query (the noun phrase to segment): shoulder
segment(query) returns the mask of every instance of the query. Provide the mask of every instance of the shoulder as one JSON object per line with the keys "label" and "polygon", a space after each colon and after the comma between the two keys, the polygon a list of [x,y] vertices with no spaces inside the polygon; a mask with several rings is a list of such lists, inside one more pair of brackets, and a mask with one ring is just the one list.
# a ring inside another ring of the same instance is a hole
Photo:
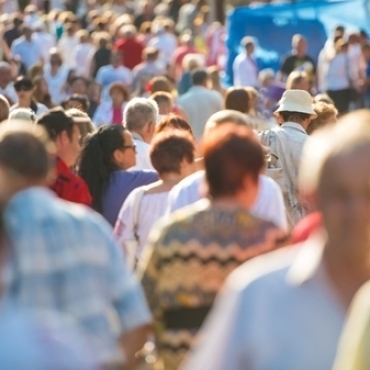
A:
{"label": "shoulder", "polygon": [[267,195],[271,195],[276,193],[280,191],[280,187],[279,186],[273,179],[268,176],[262,174],[259,177],[261,189],[261,194],[262,192],[265,196]]}
{"label": "shoulder", "polygon": [[244,61],[246,61],[245,55],[242,52],[241,54],[237,55],[234,61],[234,64],[238,64]]}

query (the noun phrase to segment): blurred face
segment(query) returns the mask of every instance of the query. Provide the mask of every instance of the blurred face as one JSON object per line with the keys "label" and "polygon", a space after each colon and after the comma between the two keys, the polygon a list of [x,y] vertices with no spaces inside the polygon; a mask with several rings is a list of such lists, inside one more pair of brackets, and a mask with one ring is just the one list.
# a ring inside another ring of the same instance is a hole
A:
{"label": "blurred face", "polygon": [[59,55],[58,54],[54,54],[50,56],[50,64],[53,66],[57,66],[61,65],[61,59]]}
{"label": "blurred face", "polygon": [[57,153],[59,157],[61,157],[68,167],[71,167],[75,165],[79,154],[81,150],[80,142],[80,138],[81,134],[79,129],[77,125],[73,125],[72,138],[69,137],[66,131],[62,132],[57,138],[56,142],[57,148]]}
{"label": "blurred face", "polygon": [[120,66],[122,63],[122,54],[117,52],[115,53],[113,53],[112,58],[112,65],[115,66]]}
{"label": "blurred face", "polygon": [[79,79],[75,81],[72,86],[72,93],[75,94],[82,95],[86,95],[87,89],[86,85],[84,81],[80,79]]}
{"label": "blurred face", "polygon": [[304,77],[300,79],[299,82],[297,82],[294,88],[299,90],[303,90],[309,92],[310,92],[310,83],[308,78],[306,77]]}
{"label": "blurred face", "polygon": [[34,90],[33,88],[29,89],[30,88],[20,87],[16,89],[16,93],[20,102],[23,101],[31,101],[33,96]]}
{"label": "blurred face", "polygon": [[318,191],[318,205],[323,214],[324,223],[328,234],[328,245],[335,249],[335,253],[349,259],[359,257],[369,250],[370,232],[370,162],[368,159],[370,155],[370,148],[361,147],[356,149],[349,153],[343,153],[332,159],[330,159],[324,168]]}
{"label": "blurred face", "polygon": [[162,115],[167,115],[171,113],[173,109],[173,104],[171,102],[165,103],[163,103],[159,104],[159,114]]}
{"label": "blurred face", "polygon": [[0,69],[0,84],[4,86],[4,87],[8,85],[11,81],[12,77],[11,76],[11,72],[10,68],[3,67],[1,68]]}
{"label": "blurred face", "polygon": [[297,54],[302,56],[306,55],[307,48],[307,44],[305,40],[303,39],[299,39],[296,44],[296,48]]}
{"label": "blurred face", "polygon": [[121,91],[117,89],[113,89],[110,94],[113,104],[113,106],[117,107],[121,107],[125,100],[125,98]]}
{"label": "blurred face", "polygon": [[115,163],[116,163],[119,168],[125,170],[132,167],[136,165],[136,146],[133,139],[132,135],[127,131],[123,132],[124,147],[116,150],[113,154]]}
{"label": "blurred face", "polygon": [[49,91],[47,83],[45,80],[41,80],[40,85],[40,89],[43,94],[47,94]]}

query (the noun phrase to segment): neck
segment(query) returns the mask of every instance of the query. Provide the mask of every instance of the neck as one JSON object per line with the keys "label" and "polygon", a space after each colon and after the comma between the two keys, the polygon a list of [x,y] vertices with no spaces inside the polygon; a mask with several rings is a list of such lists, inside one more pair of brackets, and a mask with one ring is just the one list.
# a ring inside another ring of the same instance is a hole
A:
{"label": "neck", "polygon": [[32,100],[24,99],[20,99],[18,103],[19,107],[25,108],[29,108],[31,104]]}
{"label": "neck", "polygon": [[175,185],[176,184],[184,178],[184,176],[180,173],[171,173],[173,172],[169,173],[160,174],[160,178],[163,184]]}
{"label": "neck", "polygon": [[218,197],[211,202],[215,205],[226,208],[238,208],[242,207],[248,209],[252,207],[253,203],[248,198],[248,200],[243,196],[237,195],[233,195],[235,196],[230,196]]}

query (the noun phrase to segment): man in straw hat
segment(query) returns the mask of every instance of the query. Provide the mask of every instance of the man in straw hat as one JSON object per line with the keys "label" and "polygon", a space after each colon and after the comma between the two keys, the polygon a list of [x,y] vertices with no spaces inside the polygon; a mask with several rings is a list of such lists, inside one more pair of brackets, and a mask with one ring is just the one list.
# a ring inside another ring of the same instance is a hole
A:
{"label": "man in straw hat", "polygon": [[270,148],[271,157],[268,170],[268,174],[277,181],[281,188],[284,196],[284,200],[290,225],[293,226],[304,217],[305,211],[297,195],[297,182],[298,172],[303,146],[308,137],[306,130],[312,119],[317,116],[313,108],[313,100],[311,96],[308,92],[301,90],[286,90],[279,103],[279,107],[275,113],[277,117],[280,127],[270,131],[262,132],[261,139],[262,144]]}

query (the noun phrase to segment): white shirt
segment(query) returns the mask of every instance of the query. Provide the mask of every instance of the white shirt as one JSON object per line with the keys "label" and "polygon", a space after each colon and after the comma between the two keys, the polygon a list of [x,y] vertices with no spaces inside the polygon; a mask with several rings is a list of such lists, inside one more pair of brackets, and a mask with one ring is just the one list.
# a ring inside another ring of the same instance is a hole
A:
{"label": "white shirt", "polygon": [[[168,192],[160,192],[162,193],[144,194],[138,207],[137,232],[139,239],[138,248],[136,251],[136,259],[138,260],[142,254],[152,227],[165,213],[167,204]],[[118,232],[115,236],[120,244],[125,248],[124,241],[126,240],[130,240],[134,239],[134,213],[135,205],[137,201],[137,197],[142,187],[132,191],[125,201],[120,211],[118,218],[121,227],[117,228]],[[129,258],[127,259],[131,260],[133,259]]]}
{"label": "white shirt", "polygon": [[178,45],[176,37],[173,34],[165,32],[167,33],[163,33],[159,34],[155,37],[149,41],[148,46],[156,47],[160,52],[160,60],[166,65],[170,64],[174,51],[177,49]]}
{"label": "white shirt", "polygon": [[32,38],[34,42],[38,45],[41,51],[43,58],[44,62],[49,60],[49,55],[50,49],[51,49],[56,46],[56,37],[51,34],[47,32],[41,31],[43,32],[37,32],[33,34]]}
{"label": "white shirt", "polygon": [[16,0],[3,0],[3,4],[2,5],[1,10],[3,14],[10,14],[19,10],[18,1]]}
{"label": "white shirt", "polygon": [[[40,103],[36,103],[37,107],[36,113],[35,111],[36,116],[40,116],[41,115],[49,110],[46,106]],[[11,108],[10,106],[10,112],[12,112],[14,110],[19,108],[18,104],[14,104]]]}
{"label": "white shirt", "polygon": [[327,62],[327,65],[325,71],[325,85],[326,91],[330,90],[334,90],[334,91],[346,89],[350,87],[350,79],[351,73],[350,60],[346,54],[340,54],[336,56],[331,60]]}
{"label": "white shirt", "polygon": [[258,69],[255,61],[249,57],[248,58],[245,52],[238,55],[235,59],[233,64],[234,82],[234,86],[245,86],[258,87]]}
{"label": "white shirt", "polygon": [[51,72],[51,68],[50,64],[44,65],[44,78],[46,79],[51,97],[54,104],[59,104],[65,99],[67,95],[65,91],[63,91],[63,87],[66,82],[68,77],[69,69],[66,65],[62,65],[55,76],[52,76]]}
{"label": "white shirt", "polygon": [[74,67],[76,71],[77,76],[89,77],[90,72],[90,68],[93,55],[96,49],[92,44],[88,43],[82,43],[84,44],[79,44],[75,46],[72,52],[73,56]]}
{"label": "white shirt", "polygon": [[70,68],[74,68],[75,66],[74,59],[74,55],[72,52],[74,49],[78,44],[78,40],[75,35],[71,37],[67,36],[63,36],[59,41],[58,46],[58,48],[61,53],[64,63]]}
{"label": "white shirt", "polygon": [[231,274],[204,325],[200,344],[182,370],[302,370],[328,370],[332,368],[339,338],[345,318],[345,310],[331,285],[322,262],[322,254],[325,241],[316,237],[307,241],[300,247],[296,246],[270,253],[247,262],[238,268]]}
{"label": "white shirt", "polygon": [[131,170],[129,171],[136,170],[154,170],[154,167],[153,167],[150,159],[149,152],[150,145],[143,141],[143,140],[140,135],[139,135],[135,133],[131,132],[132,135],[134,140],[134,144],[136,145],[136,165],[128,170]]}
{"label": "white shirt", "polygon": [[[113,105],[111,101],[107,101],[101,103],[96,110],[93,117],[93,123],[98,127],[102,125],[109,124],[113,123],[112,122],[113,116]],[[125,101],[122,106],[122,112],[123,112],[127,103]]]}
{"label": "white shirt", "polygon": [[18,102],[18,97],[16,93],[14,88],[13,83],[9,83],[3,90],[0,86],[0,94],[12,100],[13,105],[14,104]]}
{"label": "white shirt", "polygon": [[126,86],[131,86],[133,81],[133,76],[131,70],[123,66],[117,67],[119,68],[115,68],[111,65],[107,65],[109,66],[104,66],[100,68],[97,74],[96,78],[96,82],[102,86],[102,100],[105,101],[110,100],[109,93],[109,89],[113,82],[118,82],[122,83]]}
{"label": "white shirt", "polygon": [[193,132],[197,140],[201,139],[205,125],[209,118],[215,113],[223,109],[223,99],[220,93],[216,91],[207,89],[206,87],[200,86],[192,86],[187,93],[179,97],[178,104],[184,109],[186,113]]}
{"label": "white shirt", "polygon": [[[260,187],[258,195],[254,205],[251,210],[251,212],[254,216],[262,218],[268,221],[272,222],[286,232],[288,227],[283,197],[279,186],[270,178],[264,175],[260,175],[259,182]],[[183,180],[173,188],[169,194],[168,201],[168,206],[167,213],[171,213],[179,209],[196,202],[204,197],[206,188],[205,181],[205,171],[198,171]]]}

